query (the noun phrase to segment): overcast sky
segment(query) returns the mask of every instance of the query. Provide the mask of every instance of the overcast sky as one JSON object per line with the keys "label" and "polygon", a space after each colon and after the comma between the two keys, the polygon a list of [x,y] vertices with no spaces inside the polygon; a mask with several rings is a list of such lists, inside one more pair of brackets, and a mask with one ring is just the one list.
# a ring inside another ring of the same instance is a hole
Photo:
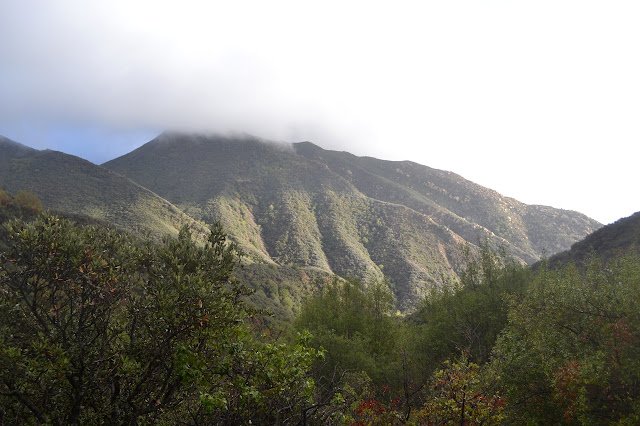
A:
{"label": "overcast sky", "polygon": [[391,160],[408,160],[450,171],[523,202],[576,210],[607,224],[640,209],[640,198],[637,194],[640,122],[640,1],[487,0],[405,1],[178,1],[0,1],[0,134],[32,147],[56,149],[100,163],[132,150],[165,129],[223,132],[236,131],[288,142],[308,140],[321,146]]}

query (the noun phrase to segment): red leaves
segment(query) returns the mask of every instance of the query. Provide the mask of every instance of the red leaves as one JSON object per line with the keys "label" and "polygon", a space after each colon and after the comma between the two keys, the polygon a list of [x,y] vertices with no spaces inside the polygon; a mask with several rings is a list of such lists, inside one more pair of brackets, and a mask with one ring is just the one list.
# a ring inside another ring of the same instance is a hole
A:
{"label": "red leaves", "polygon": [[577,400],[579,396],[578,389],[578,384],[582,363],[574,361],[570,361],[564,365],[554,373],[554,385],[556,389],[556,397],[558,405],[565,405],[564,417],[567,422],[572,422],[575,411]]}
{"label": "red leaves", "polygon": [[[381,401],[375,398],[370,394],[366,399],[359,401],[357,407],[353,412],[355,420],[350,424],[353,426],[359,426],[371,424],[387,424],[388,421],[386,416],[390,414],[393,415],[394,411],[400,406],[400,399],[398,398],[390,399],[387,405]],[[381,387],[380,390],[384,393],[390,393],[390,386],[386,385]]]}
{"label": "red leaves", "polygon": [[368,411],[375,415],[379,415],[385,413],[387,410],[380,401],[373,399],[371,396],[367,399],[359,402],[358,408],[356,409],[356,413],[360,415],[364,414]]}

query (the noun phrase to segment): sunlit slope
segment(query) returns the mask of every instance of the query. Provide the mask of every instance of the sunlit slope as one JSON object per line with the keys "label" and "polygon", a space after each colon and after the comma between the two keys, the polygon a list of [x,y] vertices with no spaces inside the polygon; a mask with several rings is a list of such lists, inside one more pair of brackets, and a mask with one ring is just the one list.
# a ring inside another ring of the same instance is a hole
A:
{"label": "sunlit slope", "polygon": [[[488,238],[493,245],[504,245],[519,259],[530,263],[537,260],[544,250],[551,252],[566,248],[598,227],[598,223],[578,213],[525,205],[449,173],[408,162],[391,162],[325,150],[309,143],[289,145],[271,143],[248,137],[229,137],[166,133],[136,150],[103,165],[129,178],[174,203],[192,217],[207,222],[220,220],[231,235],[252,258],[262,263],[316,268],[346,276],[365,278],[388,276],[401,308],[409,308],[432,287],[455,281],[461,264],[460,245],[465,243],[476,244],[479,238]],[[550,232],[556,226],[565,226],[562,232]]]}
{"label": "sunlit slope", "polygon": [[468,240],[474,241],[479,231],[489,238],[497,237],[517,255],[530,263],[544,253],[557,253],[602,225],[580,213],[545,206],[527,205],[469,181],[454,173],[435,169],[408,161],[397,162],[380,160],[369,157],[358,157],[348,153],[324,150],[310,143],[295,144],[296,152],[327,165],[333,171],[345,178],[359,190],[371,198],[404,205],[429,216]]}

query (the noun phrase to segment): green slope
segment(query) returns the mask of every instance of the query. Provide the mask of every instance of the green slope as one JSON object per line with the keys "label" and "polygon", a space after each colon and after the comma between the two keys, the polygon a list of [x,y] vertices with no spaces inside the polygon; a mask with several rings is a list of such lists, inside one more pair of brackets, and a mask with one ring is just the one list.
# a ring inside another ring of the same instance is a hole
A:
{"label": "green slope", "polygon": [[128,179],[102,167],[77,157],[50,150],[40,151],[30,148],[0,136],[0,186],[14,195],[20,190],[25,190],[36,194],[42,201],[44,208],[62,213],[83,216],[113,224],[136,234],[149,233],[153,236],[175,235],[184,224],[189,224],[197,235],[203,235],[206,231],[204,227],[193,220],[169,202]]}
{"label": "green slope", "polygon": [[[388,275],[401,310],[409,309],[432,287],[455,281],[462,261],[458,247],[464,243],[475,243],[486,236],[493,245],[504,245],[518,258],[529,263],[537,260],[544,251],[553,252],[566,248],[601,225],[581,214],[544,207],[527,206],[463,179],[455,174],[436,170],[410,162],[390,162],[324,150],[310,143],[280,145],[249,137],[232,138],[219,136],[166,133],[136,150],[103,166],[129,178],[174,203],[192,217],[207,222],[219,221],[252,259],[260,263],[313,268],[346,276],[354,276],[366,279]],[[556,226],[564,226],[562,232],[551,232]]]}
{"label": "green slope", "polygon": [[552,267],[557,267],[565,265],[569,263],[582,264],[592,256],[596,256],[603,260],[607,260],[618,255],[633,251],[640,252],[640,212],[637,212],[632,215],[605,226],[597,230],[580,241],[572,245],[570,249],[556,254],[549,259],[549,262]]}
{"label": "green slope", "polygon": [[430,168],[410,161],[393,162],[367,157],[357,157],[349,153],[324,150],[310,143],[295,144],[296,152],[327,165],[332,170],[344,177],[363,193],[372,198],[407,206],[430,217],[448,227],[467,240],[475,241],[479,232],[485,237],[504,244],[517,256],[528,262],[536,260],[544,253],[557,253],[602,225],[580,213],[543,206],[527,205],[469,181],[454,173]]}

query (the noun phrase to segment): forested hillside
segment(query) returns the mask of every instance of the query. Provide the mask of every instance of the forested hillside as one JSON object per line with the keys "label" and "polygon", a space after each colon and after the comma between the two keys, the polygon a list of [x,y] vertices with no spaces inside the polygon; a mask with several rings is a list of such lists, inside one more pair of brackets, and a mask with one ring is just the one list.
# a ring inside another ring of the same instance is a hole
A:
{"label": "forested hillside", "polygon": [[640,252],[640,211],[628,217],[622,218],[611,224],[605,226],[592,233],[582,240],[572,245],[570,249],[556,254],[549,259],[550,265],[561,265],[570,263],[583,264],[588,261],[590,257],[596,256],[604,259],[608,259],[619,255],[633,251]]}

